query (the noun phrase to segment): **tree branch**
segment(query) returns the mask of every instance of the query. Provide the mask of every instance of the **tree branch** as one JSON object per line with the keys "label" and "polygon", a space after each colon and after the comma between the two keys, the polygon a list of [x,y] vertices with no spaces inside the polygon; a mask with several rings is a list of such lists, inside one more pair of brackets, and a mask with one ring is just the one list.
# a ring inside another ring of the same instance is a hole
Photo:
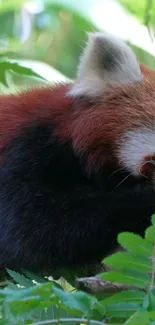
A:
{"label": "tree branch", "polygon": [[[110,282],[106,281],[99,277],[95,276],[93,277],[91,277],[77,278],[75,284],[76,288],[85,292],[92,294],[113,294],[126,290],[134,290],[138,287],[132,286],[121,284],[114,284]],[[142,289],[138,288],[140,290],[145,290],[143,289]]]}

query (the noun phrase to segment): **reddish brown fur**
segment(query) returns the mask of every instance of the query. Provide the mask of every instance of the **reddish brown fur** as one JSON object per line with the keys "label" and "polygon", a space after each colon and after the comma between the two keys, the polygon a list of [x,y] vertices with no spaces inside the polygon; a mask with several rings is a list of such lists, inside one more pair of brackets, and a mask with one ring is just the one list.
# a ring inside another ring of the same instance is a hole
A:
{"label": "reddish brown fur", "polygon": [[70,108],[72,104],[73,100],[66,97],[66,93],[68,89],[68,85],[62,85],[52,88],[45,88],[35,89],[21,93],[17,95],[8,95],[0,96],[0,135],[1,133],[0,142],[0,151],[8,143],[20,132],[22,127],[28,126],[29,124],[39,120],[48,122],[49,124],[53,121],[57,120],[61,121],[61,118],[65,123],[65,116]]}
{"label": "reddish brown fur", "polygon": [[116,155],[122,134],[127,130],[134,130],[147,124],[152,125],[153,120],[155,123],[155,72],[150,70],[143,66],[141,66],[144,77],[143,82],[131,85],[119,87],[110,90],[110,92],[95,100],[95,103],[83,104],[79,101],[65,95],[71,85],[62,85],[52,88],[35,89],[18,95],[12,95],[0,96],[0,131],[1,135],[0,142],[0,149],[3,149],[20,131],[22,127],[36,121],[48,121],[49,125],[53,120],[57,125],[55,131],[56,135],[63,141],[71,138],[76,152],[81,153],[87,152],[88,156],[88,163],[89,167],[99,167],[106,162],[113,164],[113,158],[116,162]]}
{"label": "reddish brown fur", "polygon": [[147,69],[146,67],[142,66],[141,68],[144,75],[143,82],[127,86],[117,87],[95,102],[95,105],[82,111],[73,123],[72,137],[74,145],[78,151],[83,152],[87,151],[90,152],[89,159],[90,165],[98,166],[100,167],[106,161],[113,164],[113,158],[116,158],[117,151],[120,144],[121,135],[127,130],[131,130],[141,128],[147,125],[152,126],[154,120],[155,125],[155,72]]}

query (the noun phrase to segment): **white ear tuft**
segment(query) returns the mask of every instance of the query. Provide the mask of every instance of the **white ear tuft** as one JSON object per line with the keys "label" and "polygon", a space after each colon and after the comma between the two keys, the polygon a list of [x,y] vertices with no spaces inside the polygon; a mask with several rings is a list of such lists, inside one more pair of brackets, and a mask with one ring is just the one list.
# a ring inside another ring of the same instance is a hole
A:
{"label": "white ear tuft", "polygon": [[137,82],[142,80],[142,77],[139,64],[135,55],[128,45],[127,45],[122,41],[109,34],[105,33],[89,33],[88,43],[81,58],[81,62],[79,68],[77,79],[73,85],[72,89],[70,90],[69,94],[73,96],[96,96],[100,95],[106,91],[112,86],[116,86],[120,84],[127,84]]}

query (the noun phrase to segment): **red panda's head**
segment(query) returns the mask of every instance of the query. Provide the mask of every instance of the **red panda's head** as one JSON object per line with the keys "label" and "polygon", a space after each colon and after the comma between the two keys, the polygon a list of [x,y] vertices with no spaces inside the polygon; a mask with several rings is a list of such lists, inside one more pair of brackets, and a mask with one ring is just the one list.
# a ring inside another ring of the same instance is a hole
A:
{"label": "red panda's head", "polygon": [[76,150],[82,153],[87,152],[88,158],[88,163],[90,167],[100,168],[103,164],[113,164],[118,168],[124,168],[135,176],[146,176],[152,179],[155,174],[155,72],[148,69],[140,65],[131,49],[123,42],[107,34],[100,33],[90,35],[88,43],[81,60],[78,76],[69,93],[72,96],[79,102],[76,106],[80,111],[80,98],[85,98],[86,105],[77,116],[73,124],[72,134],[73,144]]}

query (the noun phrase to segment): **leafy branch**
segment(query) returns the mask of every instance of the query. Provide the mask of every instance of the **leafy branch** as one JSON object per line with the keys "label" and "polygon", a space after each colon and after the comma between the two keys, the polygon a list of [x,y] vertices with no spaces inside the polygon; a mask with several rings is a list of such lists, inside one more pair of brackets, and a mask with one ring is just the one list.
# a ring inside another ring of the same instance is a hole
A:
{"label": "leafy branch", "polygon": [[84,279],[87,279],[88,289],[90,293],[90,282],[96,281],[98,287],[102,284],[102,290],[98,292],[94,290],[91,294],[79,290],[69,291],[69,289],[65,290],[59,281],[49,280],[28,272],[22,275],[11,270],[7,270],[9,274],[13,279],[15,283],[9,283],[5,288],[0,290],[0,308],[1,312],[0,325],[31,325],[60,324],[60,323],[76,325],[77,324],[93,325],[114,324],[135,325],[155,325],[155,216],[152,216],[152,225],[146,230],[144,239],[138,235],[127,232],[119,234],[118,239],[118,243],[123,247],[125,251],[116,253],[104,259],[103,262],[107,270],[110,266],[110,270],[91,278],[85,278],[77,279],[83,283]]}

